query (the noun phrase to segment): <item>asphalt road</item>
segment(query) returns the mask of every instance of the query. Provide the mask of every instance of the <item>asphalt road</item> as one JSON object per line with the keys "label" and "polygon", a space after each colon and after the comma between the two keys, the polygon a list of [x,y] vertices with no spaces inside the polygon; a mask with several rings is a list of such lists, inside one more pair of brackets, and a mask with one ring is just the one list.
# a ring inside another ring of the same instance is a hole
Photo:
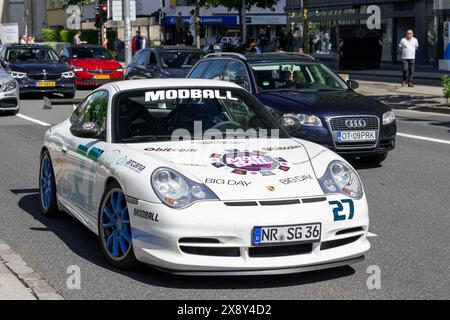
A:
{"label": "asphalt road", "polygon": [[[95,236],[74,219],[66,215],[52,219],[43,217],[39,208],[38,183],[38,155],[46,127],[15,116],[0,116],[0,160],[2,164],[0,192],[0,237],[22,256],[29,265],[52,285],[67,299],[323,299],[411,299],[450,298],[450,235],[450,115],[397,110],[399,132],[407,134],[440,139],[431,141],[402,136],[398,137],[396,149],[380,167],[368,167],[360,163],[354,163],[363,178],[369,203],[371,223],[370,231],[376,235],[371,238],[372,248],[368,253],[365,261],[350,267],[292,275],[257,277],[215,277],[199,278],[168,275],[144,266],[133,272],[124,272],[111,268],[103,258]],[[42,109],[42,99],[22,100],[21,114],[52,124],[62,121],[70,113],[71,107],[56,107],[51,111]],[[81,290],[67,290],[67,267],[77,264],[81,269]],[[377,265],[381,270],[381,290],[369,290],[365,284],[368,278],[367,267]],[[78,96],[85,96],[90,92],[81,91]]]}

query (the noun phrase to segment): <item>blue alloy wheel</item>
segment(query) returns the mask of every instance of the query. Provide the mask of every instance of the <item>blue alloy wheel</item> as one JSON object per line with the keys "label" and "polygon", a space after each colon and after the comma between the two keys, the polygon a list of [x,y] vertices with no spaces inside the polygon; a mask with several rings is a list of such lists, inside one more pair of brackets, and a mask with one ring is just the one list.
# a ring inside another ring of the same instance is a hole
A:
{"label": "blue alloy wheel", "polygon": [[101,248],[109,262],[119,268],[130,268],[135,265],[136,260],[132,246],[131,224],[125,195],[116,182],[109,186],[105,192],[99,214],[99,232]]}
{"label": "blue alloy wheel", "polygon": [[50,156],[46,149],[42,154],[41,159],[39,175],[39,187],[41,210],[45,215],[50,216],[57,214],[59,212],[58,207],[56,201],[56,191],[55,178],[51,161]]}

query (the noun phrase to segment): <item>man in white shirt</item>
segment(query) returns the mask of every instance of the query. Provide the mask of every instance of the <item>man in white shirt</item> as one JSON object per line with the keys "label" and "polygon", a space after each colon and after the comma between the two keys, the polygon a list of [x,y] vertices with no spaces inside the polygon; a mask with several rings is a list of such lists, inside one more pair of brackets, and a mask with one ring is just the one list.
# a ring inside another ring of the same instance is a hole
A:
{"label": "man in white shirt", "polygon": [[415,60],[415,53],[419,46],[417,39],[413,35],[413,30],[409,29],[406,33],[406,37],[402,39],[399,44],[399,48],[402,54],[403,66],[403,79],[401,85],[403,86],[407,83],[409,87],[413,87],[412,83],[414,70]]}

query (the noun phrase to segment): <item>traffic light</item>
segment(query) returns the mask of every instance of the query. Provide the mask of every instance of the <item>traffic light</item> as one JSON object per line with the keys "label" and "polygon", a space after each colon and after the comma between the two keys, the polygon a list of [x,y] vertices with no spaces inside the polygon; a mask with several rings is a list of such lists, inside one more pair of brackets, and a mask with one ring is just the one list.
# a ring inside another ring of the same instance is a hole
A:
{"label": "traffic light", "polygon": [[96,28],[100,28],[107,22],[108,18],[108,1],[106,0],[99,0],[98,4],[95,8],[95,21],[96,19],[95,26]]}

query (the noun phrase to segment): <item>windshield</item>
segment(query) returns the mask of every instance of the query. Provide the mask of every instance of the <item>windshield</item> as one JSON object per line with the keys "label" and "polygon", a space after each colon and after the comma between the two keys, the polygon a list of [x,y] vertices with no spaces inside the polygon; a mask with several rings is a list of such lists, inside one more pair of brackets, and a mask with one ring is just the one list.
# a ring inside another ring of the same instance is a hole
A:
{"label": "windshield", "polygon": [[13,48],[9,49],[6,55],[6,60],[13,63],[28,62],[38,62],[36,61],[43,62],[41,61],[50,62],[59,62],[59,58],[57,54],[52,49],[48,48],[41,48],[38,47],[34,48]]}
{"label": "windshield", "polygon": [[109,52],[109,51],[101,47],[73,47],[72,50],[72,58],[77,59],[106,59],[110,60],[114,58],[112,56]]}
{"label": "windshield", "polygon": [[170,51],[166,52],[161,52],[160,57],[163,68],[192,68],[199,60],[203,58],[204,54],[200,52],[180,51]]}
{"label": "windshield", "polygon": [[328,68],[324,65],[315,63],[284,63],[256,64],[251,65],[255,78],[257,86],[259,91],[290,90],[320,91],[333,90],[347,90],[348,88],[344,81],[342,80]]}
{"label": "windshield", "polygon": [[114,103],[118,121],[116,133],[116,139],[123,143],[158,141],[172,141],[198,139],[204,140],[211,139],[244,138],[265,138],[276,137],[287,138],[286,134],[258,101],[244,90],[225,88],[210,89],[204,88],[178,89],[146,89],[129,91],[119,94]]}

